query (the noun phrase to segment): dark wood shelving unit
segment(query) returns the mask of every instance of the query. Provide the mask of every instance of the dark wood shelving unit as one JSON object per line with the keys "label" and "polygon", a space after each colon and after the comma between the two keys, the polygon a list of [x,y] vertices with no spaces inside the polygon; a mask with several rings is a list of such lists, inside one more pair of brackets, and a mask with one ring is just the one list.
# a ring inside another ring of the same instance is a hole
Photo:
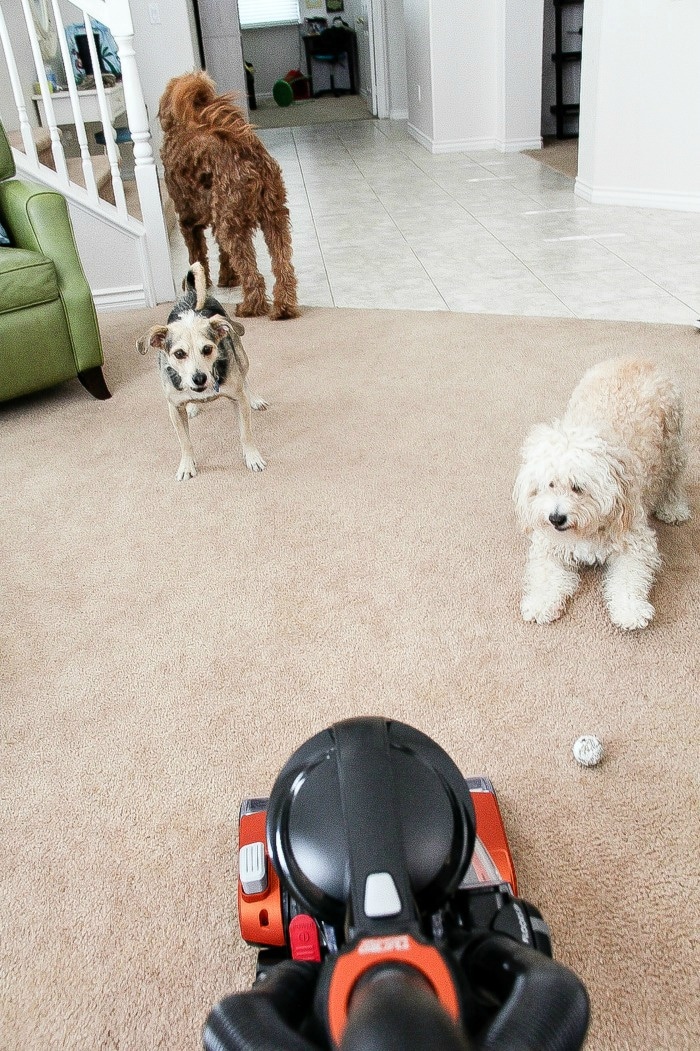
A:
{"label": "dark wood shelving unit", "polygon": [[565,50],[563,44],[564,31],[563,26],[563,9],[567,7],[583,7],[584,0],[553,0],[555,11],[555,50],[552,54],[552,60],[555,64],[555,79],[556,101],[549,109],[556,119],[556,139],[578,138],[578,130],[572,131],[566,127],[572,117],[578,117],[580,108],[578,101],[566,102],[564,96],[564,69],[567,65],[580,64],[582,55],[582,50]]}

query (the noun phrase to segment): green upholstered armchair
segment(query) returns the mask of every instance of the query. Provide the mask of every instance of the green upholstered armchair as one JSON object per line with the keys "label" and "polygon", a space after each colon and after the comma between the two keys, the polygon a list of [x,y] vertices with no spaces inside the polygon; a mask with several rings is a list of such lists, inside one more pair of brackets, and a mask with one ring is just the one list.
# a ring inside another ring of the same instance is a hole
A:
{"label": "green upholstered armchair", "polygon": [[66,201],[62,195],[37,184],[15,178],[14,160],[4,129],[0,123],[0,223],[7,233],[11,246],[0,246],[0,401],[48,388],[76,376],[94,397],[102,399],[111,397],[102,373],[103,353],[93,298],[78,256]]}

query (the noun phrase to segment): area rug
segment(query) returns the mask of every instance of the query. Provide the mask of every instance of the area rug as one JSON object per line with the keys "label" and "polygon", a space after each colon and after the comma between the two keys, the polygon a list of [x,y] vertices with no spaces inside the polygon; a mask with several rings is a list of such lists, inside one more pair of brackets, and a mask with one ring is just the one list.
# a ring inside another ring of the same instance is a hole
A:
{"label": "area rug", "polygon": [[288,106],[281,107],[271,98],[259,98],[257,108],[249,113],[251,122],[258,127],[267,129],[271,128],[290,127],[374,119],[365,99],[358,95],[348,95],[339,97],[327,96],[305,100],[296,100]]}
{"label": "area rug", "polygon": [[[692,1051],[700,1046],[698,1003],[698,611],[700,599],[700,381],[698,333],[681,327],[442,313],[308,309],[295,321],[246,320],[251,388],[269,400],[268,412],[254,414],[255,436],[269,466],[256,476],[242,465],[234,410],[219,403],[191,422],[200,474],[184,484],[174,480],[179,457],[153,358],[136,353],[136,338],[168,314],[161,309],[100,317],[112,400],[95,402],[77,382],[0,407],[1,530],[0,606],[1,786],[0,1046],[10,1049],[198,1049],[208,1009],[221,997],[252,982],[255,953],[240,940],[236,917],[237,815],[242,796],[267,794],[282,763],[308,736],[344,717],[374,713],[408,722],[437,739],[467,775],[488,775],[497,789],[524,896],[540,908],[552,928],[555,956],[581,975],[593,1004],[588,1051]],[[517,606],[526,544],[515,528],[510,497],[521,441],[530,425],[559,414],[582,371],[597,360],[631,351],[647,354],[679,375],[686,391],[693,521],[679,528],[658,526],[664,568],[653,591],[657,619],[639,635],[615,630],[605,614],[596,572],[591,570],[565,617],[546,628],[523,623]],[[606,748],[601,766],[583,769],[572,760],[572,742],[582,733],[597,733]]]}
{"label": "area rug", "polygon": [[560,140],[546,138],[540,150],[524,150],[527,155],[558,172],[575,179],[578,173],[578,138]]}

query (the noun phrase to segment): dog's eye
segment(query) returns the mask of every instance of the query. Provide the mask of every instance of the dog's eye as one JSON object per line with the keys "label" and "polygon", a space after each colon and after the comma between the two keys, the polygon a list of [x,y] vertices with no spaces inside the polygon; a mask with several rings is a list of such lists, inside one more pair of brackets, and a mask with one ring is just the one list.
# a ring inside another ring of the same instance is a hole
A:
{"label": "dog's eye", "polygon": [[187,356],[186,352],[181,349],[175,351],[173,356],[177,359],[181,360],[186,358]]}
{"label": "dog's eye", "polygon": [[202,349],[202,354],[205,356],[209,356],[213,353],[215,349],[213,345],[205,345]]}
{"label": "dog's eye", "polygon": [[580,485],[576,484],[572,484],[571,487],[571,491],[575,494],[580,495],[583,491],[582,487]]}

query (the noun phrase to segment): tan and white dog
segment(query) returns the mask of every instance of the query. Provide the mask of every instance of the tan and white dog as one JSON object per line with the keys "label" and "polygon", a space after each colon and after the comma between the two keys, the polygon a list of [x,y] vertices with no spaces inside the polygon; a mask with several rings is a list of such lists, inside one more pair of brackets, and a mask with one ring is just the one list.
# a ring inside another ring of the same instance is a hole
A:
{"label": "tan and white dog", "polygon": [[649,525],[649,514],[667,523],[681,523],[691,516],[681,477],[687,459],[682,431],[682,398],[676,385],[651,362],[634,358],[610,359],[588,370],[574,391],[563,417],[550,425],[536,425],[525,441],[513,496],[520,525],[531,538],[521,609],[523,619],[543,624],[558,619],[579,584],[578,566],[603,565],[603,594],[612,623],[629,630],[646,627],[655,613],[648,596],[660,562],[655,531]]}
{"label": "tan and white dog", "polygon": [[189,417],[196,415],[204,404],[222,396],[238,404],[240,437],[245,464],[251,471],[262,471],[267,465],[253,442],[250,409],[262,410],[268,406],[264,400],[250,395],[247,383],[249,362],[240,338],[245,332],[243,325],[231,319],[219,302],[207,294],[205,271],[201,263],[194,263],[185,279],[185,292],[172,309],[165,326],[154,326],[137,344],[139,351],[145,354],[150,346],[159,350],[158,361],[163,389],[168,403],[169,414],[180,444],[181,458],[177,474],[178,481],[193,478],[197,472],[189,431]]}

